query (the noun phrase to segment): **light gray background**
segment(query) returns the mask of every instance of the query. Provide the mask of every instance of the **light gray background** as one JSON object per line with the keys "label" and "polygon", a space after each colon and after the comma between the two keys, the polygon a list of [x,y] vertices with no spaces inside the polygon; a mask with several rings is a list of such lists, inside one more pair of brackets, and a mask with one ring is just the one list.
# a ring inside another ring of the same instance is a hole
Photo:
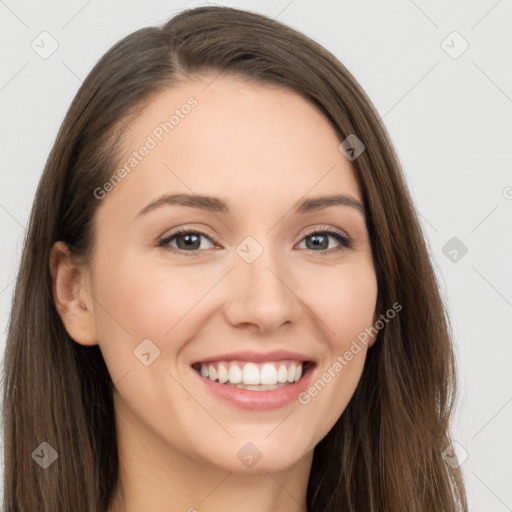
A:
{"label": "light gray background", "polygon": [[[463,465],[472,511],[512,511],[512,335],[512,29],[512,1],[500,0],[455,2],[399,1],[331,1],[282,0],[271,2],[238,0],[220,3],[261,12],[299,29],[329,49],[347,66],[372,99],[390,132],[407,175],[450,309],[455,333],[461,392],[452,430],[460,452],[468,456]],[[121,37],[143,26],[159,24],[181,9],[207,2],[149,1],[28,1],[0,0],[0,42],[2,49],[0,73],[1,142],[0,221],[2,231],[0,280],[1,350],[3,351],[12,292],[26,225],[36,187],[59,126],[81,82],[101,55]],[[40,41],[45,30],[58,42],[58,49],[45,60],[30,47],[32,42],[49,49],[49,40]],[[443,248],[454,236],[468,248],[467,254],[450,246]],[[465,41],[451,32],[456,31],[470,46],[459,56]]]}

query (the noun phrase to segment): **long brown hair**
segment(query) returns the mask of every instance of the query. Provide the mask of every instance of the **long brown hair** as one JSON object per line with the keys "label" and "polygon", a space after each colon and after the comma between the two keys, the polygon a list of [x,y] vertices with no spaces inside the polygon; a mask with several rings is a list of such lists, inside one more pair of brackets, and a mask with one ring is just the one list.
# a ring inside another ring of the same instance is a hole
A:
{"label": "long brown hair", "polygon": [[[398,302],[402,307],[399,315],[380,330],[376,344],[369,349],[362,377],[348,406],[330,432],[316,445],[307,492],[307,503],[309,512],[425,512],[467,511],[462,472],[446,463],[441,453],[450,445],[449,424],[456,395],[455,361],[447,315],[419,223],[397,157],[378,113],[356,80],[338,60],[319,44],[281,23],[258,14],[226,7],[202,7],[183,11],[162,26],[139,29],[115,44],[97,63],[79,89],[62,124],[39,183],[31,213],[10,315],[4,365],[4,511],[106,512],[116,483],[118,468],[112,382],[98,346],[86,347],[73,341],[66,331],[53,302],[49,255],[55,241],[64,240],[81,261],[89,261],[94,245],[93,220],[99,202],[92,193],[114,173],[124,133],[132,119],[157,93],[185,79],[208,73],[230,73],[262,83],[280,84],[302,95],[324,113],[341,140],[354,133],[366,148],[352,163],[363,195],[378,284],[378,307],[381,312]],[[57,461],[44,470],[30,454],[44,441],[58,453]]]}

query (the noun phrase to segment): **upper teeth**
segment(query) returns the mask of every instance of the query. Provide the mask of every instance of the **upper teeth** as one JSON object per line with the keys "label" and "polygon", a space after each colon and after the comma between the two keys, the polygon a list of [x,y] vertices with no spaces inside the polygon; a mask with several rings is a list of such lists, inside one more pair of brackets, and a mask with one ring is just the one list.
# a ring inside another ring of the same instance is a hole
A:
{"label": "upper teeth", "polygon": [[258,364],[251,362],[242,363],[229,361],[231,362],[225,362],[206,364],[201,364],[200,372],[203,377],[208,378],[213,381],[217,380],[221,383],[229,382],[233,384],[237,384],[242,383],[248,385],[269,385],[288,382],[291,383],[298,381],[302,374],[302,362],[270,362],[262,364]]}

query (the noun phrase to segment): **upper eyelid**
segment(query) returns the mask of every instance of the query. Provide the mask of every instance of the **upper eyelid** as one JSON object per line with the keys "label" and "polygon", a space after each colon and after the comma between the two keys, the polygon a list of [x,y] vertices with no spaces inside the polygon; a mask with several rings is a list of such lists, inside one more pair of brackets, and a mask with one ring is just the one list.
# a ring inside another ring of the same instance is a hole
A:
{"label": "upper eyelid", "polygon": [[[185,226],[186,227],[179,226],[173,231],[168,235],[163,235],[159,238],[167,238],[167,237],[182,233],[190,233],[188,232],[196,233],[208,236],[215,238],[222,239],[223,237],[214,233],[209,231],[208,228],[197,228]],[[339,231],[349,236],[344,229],[333,226],[327,225],[315,225],[304,228],[306,233],[319,232],[332,230],[335,231]]]}
{"label": "upper eyelid", "polygon": [[318,233],[328,232],[332,232],[336,234],[342,234],[348,238],[350,238],[348,234],[345,230],[332,226],[317,226],[319,227],[314,226],[316,227],[307,228],[306,231],[303,236],[307,236],[311,234]]}

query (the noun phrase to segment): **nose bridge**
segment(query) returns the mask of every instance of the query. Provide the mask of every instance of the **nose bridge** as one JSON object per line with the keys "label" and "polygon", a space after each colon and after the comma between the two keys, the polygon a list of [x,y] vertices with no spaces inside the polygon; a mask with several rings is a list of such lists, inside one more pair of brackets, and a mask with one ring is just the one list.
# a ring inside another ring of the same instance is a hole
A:
{"label": "nose bridge", "polygon": [[260,235],[259,240],[252,236],[247,236],[235,249],[235,267],[231,275],[233,283],[226,311],[230,322],[235,324],[244,323],[250,323],[257,324],[261,330],[268,332],[287,322],[295,322],[300,316],[300,302],[293,288],[292,276],[285,264],[284,258],[280,247],[270,247],[272,238],[268,236],[263,239]]}

